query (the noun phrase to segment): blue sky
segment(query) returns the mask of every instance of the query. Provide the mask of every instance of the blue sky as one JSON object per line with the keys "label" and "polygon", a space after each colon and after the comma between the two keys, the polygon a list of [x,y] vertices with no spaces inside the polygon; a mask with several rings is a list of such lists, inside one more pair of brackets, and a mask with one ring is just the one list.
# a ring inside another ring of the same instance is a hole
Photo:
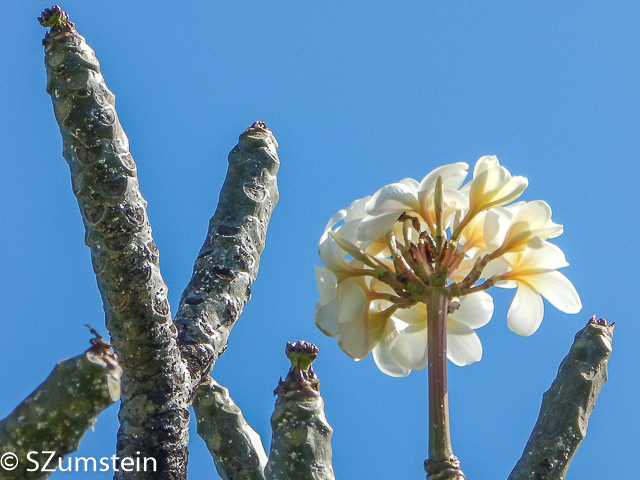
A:
{"label": "blue sky", "polygon": [[[427,371],[416,372],[401,380],[379,373],[370,357],[356,364],[314,326],[312,318],[317,295],[313,273],[318,239],[329,217],[352,201],[404,177],[421,178],[436,166],[494,153],[512,173],[530,178],[523,200],[545,199],[566,232],[556,240],[572,265],[563,270],[580,292],[584,307],[578,315],[565,315],[547,304],[543,324],[533,336],[522,339],[508,330],[505,317],[513,290],[492,290],[497,308],[490,323],[478,331],[484,347],[484,359],[468,367],[449,366],[453,446],[468,477],[477,480],[505,478],[518,459],[537,416],[542,393],[548,388],[576,333],[593,314],[617,322],[609,376],[567,479],[638,477],[640,470],[630,459],[637,454],[640,435],[637,339],[640,335],[637,314],[639,212],[640,100],[640,4],[631,1],[603,2],[340,1],[208,2],[93,1],[67,0],[62,5],[96,52],[109,88],[116,94],[119,117],[130,139],[174,312],[203,239],[225,174],[227,154],[247,126],[261,118],[279,139],[281,200],[274,213],[252,298],[232,333],[230,347],[213,370],[269,446],[273,390],[289,364],[283,353],[286,341],[307,339],[321,348],[316,367],[333,433],[334,466],[339,479],[424,478],[422,463],[427,454]],[[0,82],[0,141],[3,153],[0,195],[0,381],[0,417],[4,417],[48,375],[56,361],[79,354],[88,347],[87,322],[106,335],[100,301],[49,98],[46,92],[41,40],[45,31],[35,19],[47,4],[24,0],[5,6],[0,40],[4,46]],[[117,407],[110,407],[83,440],[78,455],[100,457],[114,454]],[[216,478],[212,460],[194,430],[190,450],[190,479]],[[98,473],[74,475],[79,478],[110,478]],[[55,480],[75,476],[56,472]]]}

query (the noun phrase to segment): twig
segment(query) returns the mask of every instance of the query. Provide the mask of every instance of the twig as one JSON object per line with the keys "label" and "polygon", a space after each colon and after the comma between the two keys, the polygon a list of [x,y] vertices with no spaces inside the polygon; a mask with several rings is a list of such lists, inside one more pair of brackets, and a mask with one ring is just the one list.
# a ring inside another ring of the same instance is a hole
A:
{"label": "twig", "polygon": [[539,416],[522,456],[509,476],[507,480],[563,480],[570,464],[580,444],[586,435],[589,418],[593,410],[599,393],[607,379],[607,365],[612,349],[614,323],[608,325],[605,319],[596,320],[595,314],[585,327],[577,333],[570,351],[560,365],[557,376],[550,388],[544,395]]}

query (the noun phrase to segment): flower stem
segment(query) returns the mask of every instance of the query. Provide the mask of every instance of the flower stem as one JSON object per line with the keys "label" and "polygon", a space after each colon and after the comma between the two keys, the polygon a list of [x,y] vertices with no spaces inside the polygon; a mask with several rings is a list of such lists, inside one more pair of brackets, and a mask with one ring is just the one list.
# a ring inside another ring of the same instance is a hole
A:
{"label": "flower stem", "polygon": [[425,299],[427,307],[428,355],[429,435],[429,457],[425,462],[425,469],[428,478],[465,479],[464,475],[459,468],[459,462],[452,449],[450,432],[447,381],[446,326],[448,306],[451,295],[445,286],[434,286],[429,289]]}

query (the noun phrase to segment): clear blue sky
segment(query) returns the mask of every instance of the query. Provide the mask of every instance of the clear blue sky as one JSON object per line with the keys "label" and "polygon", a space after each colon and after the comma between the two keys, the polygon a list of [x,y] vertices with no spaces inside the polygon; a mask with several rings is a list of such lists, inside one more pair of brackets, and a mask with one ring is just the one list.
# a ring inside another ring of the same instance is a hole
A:
{"label": "clear blue sky", "polygon": [[[286,341],[306,339],[321,347],[316,369],[321,381],[328,419],[334,428],[334,464],[338,479],[423,479],[422,463],[427,454],[427,371],[396,380],[379,372],[370,357],[356,364],[312,324],[313,310],[318,297],[313,273],[318,239],[329,217],[352,201],[404,177],[420,178],[437,165],[495,154],[512,173],[530,178],[523,200],[546,199],[566,233],[554,241],[563,249],[571,266],[563,270],[580,292],[585,309],[578,315],[565,315],[547,304],[543,326],[529,339],[509,332],[505,317],[513,290],[493,292],[497,308],[491,323],[477,331],[484,345],[484,358],[473,366],[449,367],[453,446],[470,480],[505,479],[519,457],[537,416],[542,393],[548,388],[576,333],[593,314],[617,322],[609,379],[599,398],[586,438],[569,470],[568,480],[640,476],[635,458],[639,445],[638,279],[640,116],[640,4],[635,1],[598,2],[388,1],[159,2],[69,0],[61,4],[98,54],[107,83],[116,96],[119,117],[130,139],[174,312],[205,234],[226,169],[226,156],[248,124],[264,119],[279,141],[281,200],[275,210],[252,299],[232,333],[230,346],[213,373],[226,386],[269,448],[273,389],[289,365],[283,353]],[[87,322],[106,335],[99,296],[50,101],[46,91],[41,39],[46,31],[35,20],[47,3],[22,0],[3,6],[0,124],[1,165],[0,208],[0,417],[4,417],[45,378],[59,359],[75,356],[88,347]],[[78,456],[111,456],[114,451],[117,407],[110,407],[83,440]],[[194,430],[190,450],[190,479],[216,478],[212,460]],[[55,474],[51,478],[107,478],[107,474]]]}

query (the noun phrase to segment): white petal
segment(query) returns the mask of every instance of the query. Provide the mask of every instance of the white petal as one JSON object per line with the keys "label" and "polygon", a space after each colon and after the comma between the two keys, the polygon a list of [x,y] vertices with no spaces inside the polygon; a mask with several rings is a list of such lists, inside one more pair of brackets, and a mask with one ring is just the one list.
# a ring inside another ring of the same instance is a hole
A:
{"label": "white petal", "polygon": [[393,211],[397,211],[399,215],[402,211],[414,209],[418,206],[417,201],[417,191],[412,188],[405,183],[399,182],[387,185],[378,190],[366,204],[365,209],[368,214],[373,215],[377,215]]}
{"label": "white petal", "polygon": [[363,218],[366,214],[365,208],[367,203],[371,199],[371,195],[363,198],[353,201],[346,210],[346,215],[344,218],[345,222]]}
{"label": "white petal", "polygon": [[579,295],[574,286],[565,275],[557,271],[553,271],[531,276],[527,278],[527,282],[534,288],[557,309],[565,313],[576,314],[582,309],[582,304]]}
{"label": "white petal", "polygon": [[392,322],[388,322],[388,324],[384,334],[380,342],[372,351],[373,357],[376,364],[381,371],[386,374],[393,377],[406,377],[411,371],[410,369],[403,366],[395,359],[391,353],[390,349],[392,341],[398,334],[394,327]]}
{"label": "white petal", "polygon": [[358,226],[356,234],[358,240],[363,241],[373,241],[383,236],[392,230],[395,223],[403,210],[392,211],[392,212],[375,216],[368,216],[363,219]]}
{"label": "white petal", "polygon": [[338,234],[347,241],[351,243],[356,243],[357,239],[356,233],[362,219],[357,219],[349,221],[335,229],[334,232]]}
{"label": "white petal", "polygon": [[473,329],[479,328],[487,324],[490,320],[494,311],[494,303],[492,298],[487,292],[481,291],[460,298],[460,308],[448,316],[448,318],[465,325]]}
{"label": "white petal", "polygon": [[435,185],[438,177],[441,176],[443,179],[443,188],[459,189],[467,175],[467,171],[470,166],[464,162],[459,162],[451,164],[445,165],[438,167],[427,174],[422,180],[419,185],[418,190],[421,201],[425,195],[429,196],[434,193]]}
{"label": "white petal", "polygon": [[496,250],[502,243],[507,232],[509,221],[512,215],[505,208],[497,207],[487,211],[483,226],[483,235],[485,244],[490,251]]}
{"label": "white petal", "polygon": [[533,200],[525,203],[515,214],[512,221],[514,225],[523,222],[528,223],[531,227],[528,229],[542,227],[548,223],[551,219],[551,214],[552,214],[550,206],[545,201],[539,200]]}
{"label": "white petal", "polygon": [[489,170],[487,169],[495,168],[500,165],[497,156],[493,155],[484,155],[477,160],[474,167],[473,176],[474,178],[484,171]]}
{"label": "white petal", "polygon": [[569,265],[563,252],[559,247],[538,237],[534,237],[527,245],[519,263],[514,269],[519,271],[531,269],[541,269],[554,270],[565,267]]}
{"label": "white petal", "polygon": [[318,287],[320,298],[314,312],[314,322],[324,334],[332,337],[337,334],[338,305],[337,304],[337,281],[335,275],[327,269],[322,267],[314,267],[316,280]]}
{"label": "white petal", "polygon": [[507,322],[510,329],[518,335],[529,336],[535,332],[541,324],[544,313],[544,307],[542,297],[535,291],[526,284],[520,283],[507,314]]}
{"label": "white petal", "polygon": [[563,227],[551,221],[551,209],[547,203],[541,200],[527,202],[519,208],[518,208],[510,222],[509,229],[505,237],[504,242],[505,247],[513,251],[520,251],[524,250],[524,245],[532,238],[536,236],[540,237],[544,239],[558,237],[563,231]]}
{"label": "white petal", "polygon": [[401,365],[412,370],[421,370],[426,366],[428,361],[427,354],[427,329],[425,324],[410,325],[399,333],[397,337],[392,341],[390,350],[391,354],[396,360]]}
{"label": "white petal", "polygon": [[332,337],[336,336],[338,332],[338,326],[337,319],[338,315],[337,304],[333,302],[323,305],[318,303],[314,312],[314,322],[319,329],[326,335]]}
{"label": "white petal", "polygon": [[443,189],[443,200],[445,204],[458,210],[467,210],[469,207],[469,200],[467,196],[463,193],[458,190],[448,189]]}
{"label": "white petal", "polygon": [[314,266],[314,271],[319,293],[320,297],[319,304],[324,305],[336,299],[337,279],[333,273],[326,268],[322,267]]}
{"label": "white petal", "polygon": [[[504,274],[508,272],[512,269],[511,265],[509,261],[511,258],[519,256],[516,254],[506,254],[496,259],[491,261],[487,264],[483,270],[482,275],[484,278],[488,278]],[[515,285],[508,287],[501,285],[502,281],[495,285],[504,288],[515,288]]]}
{"label": "white petal", "polygon": [[337,255],[332,239],[327,235],[323,235],[323,239],[319,245],[318,252],[320,259],[326,267],[336,272],[341,272],[350,271],[342,257]]}
{"label": "white petal", "polygon": [[470,327],[448,319],[447,324],[447,358],[453,363],[458,366],[464,366],[479,361],[482,357],[482,346],[479,338],[475,332]]}
{"label": "white petal", "polygon": [[455,270],[449,272],[449,278],[454,282],[459,283],[468,275],[475,264],[475,258],[465,257]]}
{"label": "white petal", "polygon": [[349,278],[338,284],[338,297],[337,299],[339,307],[338,323],[348,323],[355,322],[360,323],[365,311],[368,301],[365,293],[354,279]]}
{"label": "white petal", "polygon": [[[325,233],[332,229],[334,225],[335,225],[346,217],[347,213],[347,209],[342,209],[332,216],[325,227],[324,231]],[[323,240],[324,234],[322,238],[321,236],[320,242],[324,241]]]}
{"label": "white petal", "polygon": [[385,326],[384,320],[380,320],[379,313],[376,318],[376,312],[369,311],[368,306],[369,300],[358,281],[362,279],[348,278],[338,284],[338,311],[337,340],[340,347],[343,351],[356,360],[364,359],[379,341]]}

